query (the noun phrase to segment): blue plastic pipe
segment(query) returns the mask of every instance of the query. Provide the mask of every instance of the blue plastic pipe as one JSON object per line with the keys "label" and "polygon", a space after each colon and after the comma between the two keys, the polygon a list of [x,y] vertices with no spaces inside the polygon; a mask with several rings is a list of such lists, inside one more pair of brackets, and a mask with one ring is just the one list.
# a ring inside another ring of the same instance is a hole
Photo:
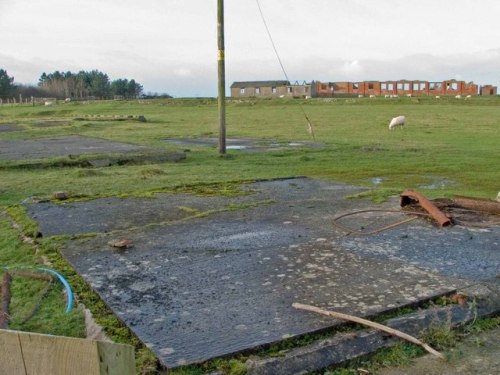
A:
{"label": "blue plastic pipe", "polygon": [[59,280],[64,286],[66,288],[68,301],[67,304],[66,313],[69,314],[72,309],[73,303],[73,293],[71,288],[69,284],[62,275],[55,271],[51,269],[45,268],[38,268],[39,270],[50,273],[56,276]]}

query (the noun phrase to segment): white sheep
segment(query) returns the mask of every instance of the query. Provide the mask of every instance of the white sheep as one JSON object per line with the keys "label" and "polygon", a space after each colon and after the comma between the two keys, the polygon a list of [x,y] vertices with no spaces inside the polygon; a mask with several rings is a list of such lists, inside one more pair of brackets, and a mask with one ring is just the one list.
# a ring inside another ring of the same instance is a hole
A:
{"label": "white sheep", "polygon": [[389,130],[391,130],[399,126],[402,130],[403,128],[406,120],[405,116],[399,116],[392,119],[389,125]]}
{"label": "white sheep", "polygon": [[376,98],[376,96],[372,94],[368,97],[371,98]]}
{"label": "white sheep", "polygon": [[500,190],[497,195],[496,200],[498,202],[500,202]]}
{"label": "white sheep", "polygon": [[460,99],[463,97],[459,94],[455,96],[456,99]]}

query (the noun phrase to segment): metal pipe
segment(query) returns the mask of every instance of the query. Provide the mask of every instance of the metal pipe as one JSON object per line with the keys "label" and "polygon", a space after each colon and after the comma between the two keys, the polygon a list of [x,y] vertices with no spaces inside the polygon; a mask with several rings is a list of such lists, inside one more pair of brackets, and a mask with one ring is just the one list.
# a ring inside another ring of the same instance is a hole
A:
{"label": "metal pipe", "polygon": [[467,197],[459,196],[455,196],[452,200],[455,204],[463,208],[487,213],[496,215],[500,215],[500,203],[493,201],[485,199]]}
{"label": "metal pipe", "polygon": [[405,190],[401,195],[401,208],[414,202],[418,202],[422,208],[428,212],[437,222],[441,227],[448,226],[452,224],[451,220],[441,211],[429,200],[421,194],[413,191]]}

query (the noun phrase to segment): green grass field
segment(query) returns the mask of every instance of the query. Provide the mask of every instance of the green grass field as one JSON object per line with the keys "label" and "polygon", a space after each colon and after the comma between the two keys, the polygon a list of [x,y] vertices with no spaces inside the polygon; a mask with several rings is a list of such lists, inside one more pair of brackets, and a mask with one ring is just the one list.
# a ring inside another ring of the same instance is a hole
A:
{"label": "green grass field", "polygon": [[[158,191],[192,191],[215,190],[225,195],[237,182],[293,176],[304,176],[362,185],[372,189],[374,195],[396,194],[407,188],[416,190],[431,198],[461,195],[493,199],[500,189],[500,97],[479,97],[460,101],[454,98],[343,99],[227,101],[227,136],[233,138],[245,137],[286,142],[312,142],[304,112],[312,122],[318,148],[297,148],[266,152],[245,152],[229,149],[227,157],[220,157],[215,147],[173,145],[163,141],[169,138],[218,137],[217,101],[208,99],[83,102],[62,103],[52,107],[0,106],[0,124],[17,124],[23,131],[0,132],[0,141],[72,135],[81,135],[156,147],[168,151],[190,150],[185,161],[174,163],[112,166],[106,168],[54,167],[51,160],[45,160],[45,167],[29,168],[11,161],[0,160],[0,210],[19,223],[27,235],[36,233],[36,225],[27,218],[20,203],[29,197],[50,198],[55,191],[65,191],[81,200],[104,196],[149,195]],[[0,266],[36,266],[45,254],[61,273],[67,266],[57,255],[57,240],[43,240],[41,252],[35,256],[31,247],[22,243],[6,216],[0,216]],[[61,290],[56,288],[44,301],[36,318],[24,325],[17,319],[12,321],[12,328],[82,337],[83,316],[76,312],[66,317],[61,311],[64,307]],[[18,316],[24,316],[39,285],[28,288],[16,283],[13,307]],[[84,302],[91,305],[95,303],[80,279],[74,275],[71,279]],[[406,115],[407,124],[404,130],[388,131],[389,120],[398,115]],[[146,123],[131,120],[119,121],[112,116],[146,116]],[[41,122],[64,120],[59,126],[39,127]],[[100,319],[106,325],[109,317]]]}
{"label": "green grass field", "polygon": [[[218,137],[217,103],[212,100],[172,100],[61,104],[55,107],[0,107],[0,122],[24,125],[25,131],[0,133],[0,139],[18,139],[48,137],[75,134],[152,146],[165,149],[191,149],[186,161],[175,164],[168,163],[155,166],[152,174],[150,166],[113,167],[91,172],[74,168],[33,169],[11,168],[2,168],[0,207],[11,206],[32,195],[49,196],[54,190],[66,190],[76,195],[94,196],[134,193],[199,183],[232,181],[302,175],[372,186],[372,178],[382,178],[381,189],[401,190],[405,188],[418,189],[432,197],[456,194],[490,198],[495,198],[500,182],[500,146],[500,97],[465,100],[424,98],[376,99],[339,99],[334,102],[322,101],[277,100],[229,102],[227,109],[227,136],[271,139],[279,141],[312,141],[302,109],[306,112],[314,127],[317,142],[325,146],[318,149],[298,149],[261,153],[247,153],[236,150],[228,150],[229,158],[220,158],[215,148],[167,145],[163,140],[169,138],[205,136]],[[87,116],[144,115],[149,122],[123,121],[102,121]],[[388,121],[401,113],[408,118],[404,131],[388,131]],[[66,126],[34,127],[37,122],[67,118]],[[85,121],[73,121],[80,116]]]}

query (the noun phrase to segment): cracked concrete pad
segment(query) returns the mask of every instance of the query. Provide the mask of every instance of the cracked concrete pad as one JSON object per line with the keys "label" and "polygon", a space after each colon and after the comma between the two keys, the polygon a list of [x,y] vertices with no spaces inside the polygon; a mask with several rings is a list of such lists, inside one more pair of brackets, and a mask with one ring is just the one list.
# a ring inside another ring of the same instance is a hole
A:
{"label": "cracked concrete pad", "polygon": [[85,154],[101,154],[138,151],[147,149],[142,146],[106,140],[98,138],[94,138],[75,135],[73,136],[35,139],[17,140],[0,140],[0,160],[17,160],[40,159],[52,157],[58,157]]}
{"label": "cracked concrete pad", "polygon": [[[242,197],[194,197],[163,194],[148,202],[138,199],[90,201],[78,205],[64,204],[53,210],[50,204],[29,206],[29,212],[38,216],[47,233],[59,226],[59,232],[70,232],[82,227],[80,233],[106,231],[104,223],[119,218],[123,205],[131,212],[144,211],[119,225],[121,231],[67,242],[62,254],[91,285],[114,311],[158,356],[164,365],[170,368],[248,349],[335,325],[340,322],[293,309],[292,302],[300,302],[360,316],[369,316],[465,287],[481,277],[482,273],[468,272],[467,261],[453,263],[453,272],[448,272],[447,265],[436,265],[444,259],[439,247],[442,243],[466,257],[484,250],[476,249],[477,241],[464,241],[472,232],[466,228],[437,228],[420,219],[395,230],[369,237],[354,238],[333,227],[331,219],[343,213],[370,208],[381,209],[364,199],[348,200],[347,196],[361,192],[363,188],[302,178],[259,182],[246,185],[249,195]],[[481,232],[481,241],[492,248],[490,263],[498,269],[499,261],[498,242],[499,228],[491,228],[489,233]],[[209,212],[205,217],[160,214],[179,203]],[[109,202],[106,219],[94,227],[85,214]],[[375,218],[369,214],[364,218],[356,219],[359,226],[382,225],[395,220],[391,215]],[[112,248],[107,243],[118,238],[128,238],[135,246],[124,250]],[[391,200],[381,208],[397,208],[397,200]],[[157,226],[148,225],[156,220],[161,221]],[[371,239],[378,245],[370,249]]]}
{"label": "cracked concrete pad", "polygon": [[376,261],[360,257],[326,242],[296,243],[294,231],[274,226],[259,227],[243,236],[231,234],[240,232],[242,223],[226,224],[225,230],[214,236],[213,229],[223,223],[219,222],[210,227],[199,223],[196,233],[178,226],[149,230],[131,236],[135,248],[122,251],[112,250],[106,244],[108,236],[73,242],[63,251],[64,255],[78,270],[113,310],[159,357],[167,367],[174,367],[236,352],[331,326],[337,323],[327,318],[316,317],[294,310],[291,306],[293,302],[302,302],[361,316],[369,315],[444,293],[465,284],[461,281],[440,276],[419,267],[391,261]]}

